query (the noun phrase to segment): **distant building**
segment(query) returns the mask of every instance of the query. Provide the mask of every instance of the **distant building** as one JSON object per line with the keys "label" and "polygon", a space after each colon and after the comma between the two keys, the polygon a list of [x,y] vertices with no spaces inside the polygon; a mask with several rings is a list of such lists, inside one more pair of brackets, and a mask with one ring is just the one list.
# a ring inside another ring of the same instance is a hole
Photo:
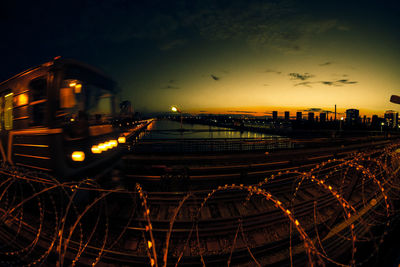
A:
{"label": "distant building", "polygon": [[355,109],[347,109],[346,112],[346,123],[350,125],[355,125],[359,123],[359,110]]}
{"label": "distant building", "polygon": [[273,120],[277,120],[278,118],[278,112],[277,111],[273,111],[272,113],[273,117]]}
{"label": "distant building", "polygon": [[320,113],[319,116],[321,124],[322,123],[326,122],[326,118],[327,114],[325,113]]}
{"label": "distant building", "polygon": [[309,112],[308,115],[308,121],[313,122],[314,120],[314,112]]}
{"label": "distant building", "polygon": [[367,118],[365,114],[363,117],[363,122],[361,122],[365,125],[367,122]]}
{"label": "distant building", "polygon": [[290,119],[290,112],[289,111],[285,111],[284,114],[284,119],[287,121],[291,120]]}
{"label": "distant building", "polygon": [[296,119],[297,121],[301,121],[302,119],[302,112],[297,112],[296,115]]}
{"label": "distant building", "polygon": [[379,115],[373,115],[372,118],[371,123],[371,127],[375,128],[379,127],[380,121],[379,117],[377,116]]}
{"label": "distant building", "polygon": [[392,110],[387,110],[384,115],[385,125],[391,128],[397,128],[398,126],[398,113]]}

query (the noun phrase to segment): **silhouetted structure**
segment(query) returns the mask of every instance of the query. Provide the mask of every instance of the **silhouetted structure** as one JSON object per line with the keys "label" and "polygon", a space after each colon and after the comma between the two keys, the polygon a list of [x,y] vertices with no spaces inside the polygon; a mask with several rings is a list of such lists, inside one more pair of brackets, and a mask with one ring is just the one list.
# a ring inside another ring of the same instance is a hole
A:
{"label": "silhouetted structure", "polygon": [[398,113],[392,110],[389,110],[385,112],[384,117],[385,125],[391,128],[397,128],[398,126]]}
{"label": "silhouetted structure", "polygon": [[347,124],[352,126],[358,124],[359,122],[359,110],[357,109],[347,109],[346,112],[346,122]]}
{"label": "silhouetted structure", "polygon": [[289,111],[285,111],[284,114],[284,119],[287,121],[291,120],[290,119],[290,112]]}
{"label": "silhouetted structure", "polygon": [[319,118],[320,116],[320,122],[322,123],[326,122],[326,115],[328,114],[324,113],[320,113]]}
{"label": "silhouetted structure", "polygon": [[314,120],[314,112],[309,112],[308,115],[308,121],[313,122]]}
{"label": "silhouetted structure", "polygon": [[272,113],[273,117],[273,120],[277,120],[278,118],[278,112],[277,111],[273,111]]}
{"label": "silhouetted structure", "polygon": [[301,121],[302,119],[302,112],[297,112],[296,115],[296,119],[297,121]]}

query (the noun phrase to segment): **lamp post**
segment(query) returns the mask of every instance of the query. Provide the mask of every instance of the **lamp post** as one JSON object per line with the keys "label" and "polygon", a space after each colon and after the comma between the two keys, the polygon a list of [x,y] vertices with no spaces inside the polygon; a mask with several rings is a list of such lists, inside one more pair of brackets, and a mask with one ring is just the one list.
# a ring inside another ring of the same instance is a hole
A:
{"label": "lamp post", "polygon": [[182,121],[183,117],[182,119],[182,114],[181,110],[177,107],[176,106],[172,106],[171,109],[173,112],[177,112],[180,113],[180,128],[182,131]]}
{"label": "lamp post", "polygon": [[340,127],[339,131],[342,131],[342,123],[344,119],[344,117],[341,117],[340,122]]}

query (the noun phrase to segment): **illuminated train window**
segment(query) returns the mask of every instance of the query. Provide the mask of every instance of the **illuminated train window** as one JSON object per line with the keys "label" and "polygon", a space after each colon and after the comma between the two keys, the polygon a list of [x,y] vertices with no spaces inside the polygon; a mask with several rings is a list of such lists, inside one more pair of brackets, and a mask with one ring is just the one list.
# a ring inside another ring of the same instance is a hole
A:
{"label": "illuminated train window", "polygon": [[12,92],[7,94],[4,97],[4,126],[5,130],[11,130],[13,127],[13,94]]}

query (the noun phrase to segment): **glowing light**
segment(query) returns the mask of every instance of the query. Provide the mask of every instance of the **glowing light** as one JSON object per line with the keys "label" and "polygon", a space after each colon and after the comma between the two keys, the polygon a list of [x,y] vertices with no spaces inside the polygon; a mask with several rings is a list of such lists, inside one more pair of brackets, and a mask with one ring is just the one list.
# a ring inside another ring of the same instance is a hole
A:
{"label": "glowing light", "polygon": [[28,94],[26,93],[24,93],[19,95],[15,98],[17,98],[16,100],[17,106],[20,106],[28,104]]}
{"label": "glowing light", "polygon": [[152,246],[152,242],[150,241],[148,241],[148,248],[151,248]]}
{"label": "glowing light", "polygon": [[84,161],[85,157],[85,153],[82,151],[74,151],[71,156],[72,160],[75,161]]}
{"label": "glowing light", "polygon": [[98,148],[102,151],[106,151],[107,149],[106,145],[104,143],[100,143],[98,146]]}
{"label": "glowing light", "polygon": [[77,94],[81,93],[82,85],[83,84],[76,84],[74,92]]}
{"label": "glowing light", "polygon": [[117,147],[118,145],[118,141],[116,140],[110,140],[110,143],[112,147]]}
{"label": "glowing light", "polygon": [[118,138],[118,143],[126,143],[126,138],[123,136],[122,136]]}
{"label": "glowing light", "polygon": [[69,85],[69,87],[73,87],[76,86],[76,82],[70,82]]}
{"label": "glowing light", "polygon": [[99,148],[98,146],[92,146],[91,150],[93,154],[98,154],[102,152]]}
{"label": "glowing light", "polygon": [[178,109],[174,106],[170,108],[172,109],[171,110],[174,112],[178,112]]}

